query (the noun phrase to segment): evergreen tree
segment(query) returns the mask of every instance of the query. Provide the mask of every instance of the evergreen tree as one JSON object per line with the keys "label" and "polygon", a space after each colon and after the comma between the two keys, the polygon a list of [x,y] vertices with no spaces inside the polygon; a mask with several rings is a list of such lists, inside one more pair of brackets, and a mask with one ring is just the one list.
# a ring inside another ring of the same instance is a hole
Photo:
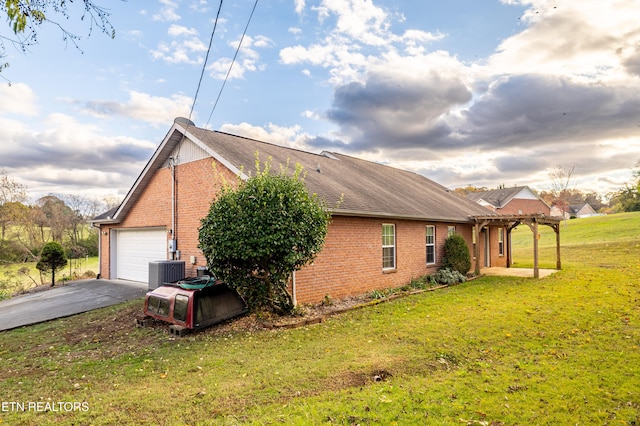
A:
{"label": "evergreen tree", "polygon": [[55,272],[67,266],[67,259],[64,250],[60,244],[52,241],[46,244],[45,245],[42,250],[39,261],[37,263],[36,268],[41,271],[46,273],[51,272],[52,278],[51,286],[55,286]]}

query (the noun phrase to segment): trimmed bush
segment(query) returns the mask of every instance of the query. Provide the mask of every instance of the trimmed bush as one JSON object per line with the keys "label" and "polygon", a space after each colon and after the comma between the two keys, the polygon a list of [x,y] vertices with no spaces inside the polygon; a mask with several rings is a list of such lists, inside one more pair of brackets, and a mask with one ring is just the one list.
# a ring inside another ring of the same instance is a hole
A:
{"label": "trimmed bush", "polygon": [[453,271],[456,271],[465,276],[471,268],[471,260],[469,250],[465,240],[460,234],[454,233],[446,239],[444,246],[444,254],[443,258],[442,269],[449,269]]}
{"label": "trimmed bush", "polygon": [[435,284],[443,284],[452,285],[464,282],[466,281],[466,276],[457,271],[452,270],[445,268],[446,269],[441,269],[430,277],[431,282]]}

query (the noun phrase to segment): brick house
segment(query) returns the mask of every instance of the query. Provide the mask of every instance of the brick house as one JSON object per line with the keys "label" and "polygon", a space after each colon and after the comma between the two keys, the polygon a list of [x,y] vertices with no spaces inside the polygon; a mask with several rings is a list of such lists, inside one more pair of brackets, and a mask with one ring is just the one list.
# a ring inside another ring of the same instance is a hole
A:
{"label": "brick house", "polygon": [[95,218],[92,223],[100,228],[100,277],[110,279],[121,279],[148,282],[148,262],[160,260],[185,260],[187,276],[195,276],[198,268],[206,266],[206,261],[198,248],[198,230],[224,180],[234,182],[239,177],[246,180],[248,171],[255,170],[256,153],[262,162],[270,157],[275,171],[281,164],[302,165],[306,173],[305,184],[310,192],[319,194],[333,211],[324,249],[313,262],[295,273],[292,285],[296,303],[317,303],[327,296],[340,298],[373,290],[406,285],[411,279],[436,272],[442,259],[444,241],[451,232],[457,232],[467,241],[475,263],[481,258],[484,266],[506,266],[506,261],[498,239],[505,232],[478,232],[473,216],[487,215],[486,209],[421,175],[337,153],[324,152],[316,154],[197,127],[183,119],[176,119],[120,206]]}
{"label": "brick house", "polygon": [[475,192],[467,194],[467,198],[477,203],[498,214],[542,214],[548,216],[551,214],[551,207],[527,186],[521,186],[519,187],[503,188],[489,191]]}

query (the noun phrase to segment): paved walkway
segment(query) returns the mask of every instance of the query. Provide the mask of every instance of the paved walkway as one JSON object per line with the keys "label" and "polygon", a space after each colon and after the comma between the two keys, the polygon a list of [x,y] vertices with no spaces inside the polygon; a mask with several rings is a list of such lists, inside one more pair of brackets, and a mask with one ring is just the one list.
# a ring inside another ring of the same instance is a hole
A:
{"label": "paved walkway", "polygon": [[[495,276],[508,276],[529,277],[534,277],[534,271],[532,267],[531,269],[525,268],[519,268],[493,267],[488,268],[484,268],[480,271],[482,275]],[[543,278],[552,274],[559,271],[552,269],[539,269],[539,278]]]}
{"label": "paved walkway", "polygon": [[60,287],[14,297],[0,302],[0,331],[6,330],[68,316],[116,304],[144,296],[148,289],[147,283],[118,280],[91,279],[75,281]]}

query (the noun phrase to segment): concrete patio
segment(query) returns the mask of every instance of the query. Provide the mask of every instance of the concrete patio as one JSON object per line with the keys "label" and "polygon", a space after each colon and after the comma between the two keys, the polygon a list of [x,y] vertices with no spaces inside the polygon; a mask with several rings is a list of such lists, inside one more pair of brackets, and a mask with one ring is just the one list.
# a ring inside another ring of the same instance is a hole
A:
{"label": "concrete patio", "polygon": [[[511,268],[501,267],[491,267],[489,268],[482,268],[480,272],[481,275],[492,276],[508,276],[527,277],[534,278],[534,272],[533,268],[517,268],[509,267]],[[543,278],[548,276],[559,271],[555,269],[539,269],[539,278]]]}

